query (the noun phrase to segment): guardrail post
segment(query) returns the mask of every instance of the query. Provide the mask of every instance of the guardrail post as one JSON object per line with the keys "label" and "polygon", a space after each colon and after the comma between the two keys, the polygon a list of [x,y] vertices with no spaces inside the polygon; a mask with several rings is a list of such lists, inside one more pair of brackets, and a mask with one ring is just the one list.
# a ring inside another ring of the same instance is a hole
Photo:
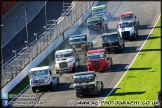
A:
{"label": "guardrail post", "polygon": [[63,40],[65,39],[64,35],[64,31],[62,34]]}

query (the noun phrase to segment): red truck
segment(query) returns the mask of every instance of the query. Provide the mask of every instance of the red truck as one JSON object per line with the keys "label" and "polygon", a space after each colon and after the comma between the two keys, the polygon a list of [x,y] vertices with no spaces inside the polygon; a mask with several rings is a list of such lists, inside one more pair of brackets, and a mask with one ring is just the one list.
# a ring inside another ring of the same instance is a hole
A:
{"label": "red truck", "polygon": [[108,57],[106,53],[105,49],[99,49],[95,50],[89,50],[87,53],[87,65],[88,71],[103,71],[108,69],[113,63],[112,57]]}

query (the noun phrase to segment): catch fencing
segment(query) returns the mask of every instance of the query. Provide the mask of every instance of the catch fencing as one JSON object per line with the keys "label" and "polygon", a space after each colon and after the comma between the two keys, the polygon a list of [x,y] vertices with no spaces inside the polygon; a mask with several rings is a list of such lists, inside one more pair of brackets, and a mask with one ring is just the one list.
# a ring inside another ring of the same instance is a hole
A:
{"label": "catch fencing", "polygon": [[39,36],[39,39],[34,41],[27,47],[26,48],[24,52],[19,54],[19,56],[15,57],[15,59],[3,69],[1,69],[1,88],[2,88],[10,81],[28,64],[38,55],[52,42],[58,37],[62,34],[71,26],[83,15],[84,15],[85,12],[93,5],[94,1],[85,1],[71,14],[69,16],[65,16],[61,22],[60,22],[55,26],[50,26],[49,28],[45,28],[46,30],[46,32],[45,32]]}

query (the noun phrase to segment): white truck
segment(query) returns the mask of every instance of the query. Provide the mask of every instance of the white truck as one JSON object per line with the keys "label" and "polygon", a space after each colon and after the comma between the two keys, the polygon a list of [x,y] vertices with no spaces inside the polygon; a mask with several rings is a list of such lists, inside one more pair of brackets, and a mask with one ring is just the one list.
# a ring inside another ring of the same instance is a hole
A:
{"label": "white truck", "polygon": [[75,72],[77,68],[79,65],[79,60],[75,54],[74,50],[72,49],[67,49],[63,50],[59,50],[55,52],[55,70],[58,75],[58,73],[69,72]]}
{"label": "white truck", "polygon": [[136,40],[136,39],[138,36],[138,23],[134,23],[134,21],[129,20],[127,21],[120,21],[118,25],[117,26],[117,30],[122,38],[125,39],[132,40]]}
{"label": "white truck", "polygon": [[30,83],[30,87],[32,87],[33,94],[34,92],[35,94],[36,90],[46,89],[50,91],[51,91],[55,88],[53,87],[59,84],[59,79],[58,77],[54,77],[53,78],[52,73],[50,69],[50,66],[41,66],[43,67],[39,67],[31,68],[28,75],[29,75]]}

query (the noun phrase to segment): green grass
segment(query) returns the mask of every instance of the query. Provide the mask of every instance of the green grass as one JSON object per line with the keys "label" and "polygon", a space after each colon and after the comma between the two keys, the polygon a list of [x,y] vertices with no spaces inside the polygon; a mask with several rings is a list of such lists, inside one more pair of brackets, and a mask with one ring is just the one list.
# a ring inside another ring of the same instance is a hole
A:
{"label": "green grass", "polygon": [[[156,95],[158,91],[159,93],[161,86],[160,82],[161,70],[160,68],[161,52],[160,42],[161,38],[161,19],[160,19],[151,35],[148,40],[145,44],[143,48],[130,68],[122,80],[116,88],[111,94],[111,95],[106,98],[106,101],[123,100],[127,100],[129,101],[134,100],[138,100],[141,102],[144,100],[148,100],[151,102],[154,100],[156,100]],[[101,107],[108,106],[124,106],[122,105],[105,105],[107,104],[103,105],[102,103]],[[140,105],[140,106],[144,106],[146,107],[147,105]],[[148,105],[149,106],[153,106],[149,104]],[[134,106],[138,106],[136,105],[131,105]]]}

